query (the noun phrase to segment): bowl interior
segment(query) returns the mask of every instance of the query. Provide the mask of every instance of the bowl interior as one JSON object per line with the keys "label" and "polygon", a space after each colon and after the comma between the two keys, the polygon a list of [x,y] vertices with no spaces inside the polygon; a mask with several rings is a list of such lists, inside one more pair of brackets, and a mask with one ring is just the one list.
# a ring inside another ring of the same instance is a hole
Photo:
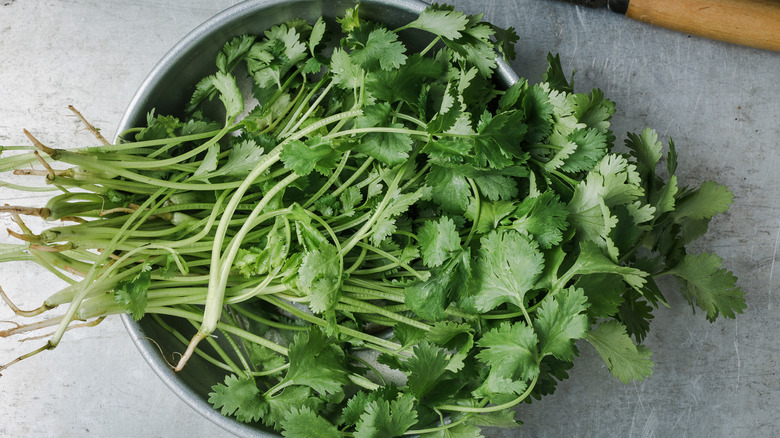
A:
{"label": "bowl interior", "polygon": [[[215,57],[224,44],[233,37],[244,34],[260,35],[273,25],[300,17],[312,23],[321,16],[330,21],[342,15],[347,8],[354,7],[357,0],[260,0],[243,2],[217,15],[195,29],[168,52],[153,69],[142,84],[126,110],[117,129],[119,133],[144,123],[148,112],[154,108],[157,114],[179,115],[191,96],[195,85],[202,77],[216,72]],[[179,373],[171,370],[172,354],[183,352],[186,346],[149,316],[137,322],[127,315],[122,315],[124,324],[144,358],[166,385],[195,410],[231,433],[245,437],[275,437],[279,435],[259,424],[248,424],[223,416],[207,402],[212,385],[224,380],[226,372],[195,355]],[[362,0],[360,7],[361,18],[384,22],[391,28],[402,26],[415,18],[427,5],[417,0]],[[169,317],[165,322],[189,338],[196,331],[189,322]],[[518,78],[507,64],[499,62],[498,79],[505,84],[512,84]],[[409,36],[412,41],[416,38],[413,31]],[[207,347],[205,342],[198,347]]]}

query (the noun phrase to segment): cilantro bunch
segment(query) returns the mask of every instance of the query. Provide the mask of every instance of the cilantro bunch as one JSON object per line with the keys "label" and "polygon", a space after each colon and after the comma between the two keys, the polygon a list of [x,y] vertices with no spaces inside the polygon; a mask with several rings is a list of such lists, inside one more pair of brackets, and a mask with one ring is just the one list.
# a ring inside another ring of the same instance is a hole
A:
{"label": "cilantro bunch", "polygon": [[[685,246],[706,232],[709,220],[732,204],[732,193],[713,181],[697,187],[678,187],[676,149],[670,141],[664,161],[663,146],[652,129],[626,136],[624,153],[613,150],[616,138],[609,128],[615,105],[598,90],[576,94],[557,57],[548,56],[549,68],[540,83],[501,84],[494,76],[498,56],[512,57],[516,34],[444,6],[434,5],[397,30],[360,17],[358,6],[333,23],[296,20],[274,26],[261,35],[243,35],[230,40],[217,55],[215,73],[199,81],[182,117],[149,113],[146,125],[123,133],[118,143],[72,150],[49,148],[29,134],[35,152],[0,158],[0,169],[46,176],[48,188],[60,191],[44,208],[7,207],[22,231],[12,233],[24,243],[3,246],[0,260],[30,260],[50,269],[70,284],[33,311],[20,310],[1,292],[20,317],[35,317],[67,304],[65,314],[2,332],[5,337],[57,324],[53,337],[39,351],[56,347],[67,328],[122,312],[153,319],[188,346],[176,369],[196,355],[226,372],[223,380],[213,382],[209,402],[223,414],[271,428],[289,437],[480,436],[480,426],[516,426],[514,406],[551,393],[568,372],[580,346],[593,345],[619,381],[640,380],[653,372],[649,351],[642,345],[655,307],[668,304],[655,280],[669,274],[678,280],[682,295],[711,320],[741,313],[745,304],[735,278],[714,254],[689,254]],[[19,216],[25,214],[71,222],[34,233]],[[418,51],[407,45],[408,36],[422,31],[431,36]],[[39,161],[44,170],[22,170]],[[19,190],[42,189],[3,183]],[[74,167],[53,169],[54,162]]]}

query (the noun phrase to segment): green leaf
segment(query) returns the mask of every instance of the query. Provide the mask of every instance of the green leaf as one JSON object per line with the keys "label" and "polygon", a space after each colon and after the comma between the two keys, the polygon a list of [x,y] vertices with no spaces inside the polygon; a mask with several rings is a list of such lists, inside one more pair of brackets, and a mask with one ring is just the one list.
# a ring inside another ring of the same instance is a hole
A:
{"label": "green leaf", "polygon": [[423,261],[426,266],[431,267],[439,266],[452,256],[452,254],[461,250],[461,241],[454,221],[445,216],[436,221],[428,221],[419,229],[418,234],[420,248]]}
{"label": "green leaf", "polygon": [[465,212],[469,205],[469,199],[473,199],[471,187],[466,178],[456,174],[449,169],[433,164],[426,175],[426,185],[432,188],[432,200],[440,205],[446,211],[458,214]]}
{"label": "green leaf", "polygon": [[366,410],[361,416],[356,426],[354,436],[356,438],[379,438],[400,436],[417,422],[417,413],[414,407],[414,399],[411,395],[407,394],[401,396],[396,399],[391,401],[383,400],[378,400],[368,403]]}
{"label": "green leaf", "polygon": [[607,135],[595,129],[578,129],[568,136],[568,140],[576,145],[576,149],[565,158],[560,170],[566,172],[576,172],[589,170],[595,166],[605,155],[607,151]]}
{"label": "green leaf", "polygon": [[481,193],[491,201],[515,199],[518,193],[518,190],[516,181],[510,177],[502,175],[488,174],[487,175],[479,176],[473,178],[474,181]]}
{"label": "green leaf", "polygon": [[211,174],[214,176],[228,176],[236,178],[242,178],[248,176],[251,172],[264,158],[263,154],[264,148],[258,145],[254,139],[246,138],[232,145],[226,161],[224,165]]}
{"label": "green leaf", "polygon": [[536,244],[520,234],[513,231],[494,231],[481,239],[477,262],[474,276],[476,281],[475,290],[473,296],[475,307],[481,312],[488,312],[503,303],[510,303],[522,308],[526,306],[525,299],[525,294],[533,288],[543,269],[544,259]]}
{"label": "green leaf", "polygon": [[213,172],[218,168],[218,156],[220,148],[218,144],[216,144],[209,147],[201,163],[191,177],[194,180],[211,178]]}
{"label": "green leaf", "polygon": [[230,375],[225,378],[224,383],[220,383],[212,386],[208,401],[225,416],[235,416],[239,421],[246,422],[252,422],[257,421],[261,418],[268,412],[268,408],[264,403],[261,391],[258,389],[254,379],[245,377],[239,378],[235,375]]}
{"label": "green leaf", "polygon": [[219,70],[224,73],[230,72],[246,55],[255,41],[256,37],[251,35],[241,35],[235,37],[223,46],[223,47],[217,55],[216,64]]}
{"label": "green leaf", "polygon": [[629,133],[627,135],[628,137],[625,142],[626,147],[630,149],[632,154],[636,159],[638,170],[644,175],[653,176],[656,165],[661,160],[663,144],[658,140],[658,136],[656,132],[649,128],[645,128],[640,135]]}
{"label": "green leaf", "polygon": [[552,89],[567,93],[573,93],[573,79],[570,84],[564,73],[561,65],[560,56],[557,54],[553,56],[550,52],[547,56],[548,69],[542,77],[543,82],[549,83]]}
{"label": "green leaf", "polygon": [[568,212],[565,205],[560,200],[559,196],[553,191],[546,191],[535,197],[526,197],[513,213],[516,218],[512,223],[511,227],[521,233],[531,235],[543,249],[548,249],[562,241],[563,232],[568,226],[567,218]]}
{"label": "green leaf", "polygon": [[586,339],[593,345],[604,360],[609,370],[617,379],[623,383],[640,380],[652,374],[651,352],[644,347],[635,345],[626,332],[625,326],[616,321],[607,321],[592,329],[587,335]]}
{"label": "green leaf", "polygon": [[405,162],[412,148],[413,141],[410,135],[406,133],[390,132],[382,132],[383,128],[399,129],[405,127],[400,123],[392,123],[392,109],[387,102],[363,107],[363,115],[357,118],[355,123],[357,128],[376,128],[376,132],[370,132],[362,135],[360,143],[357,147],[358,151],[373,157],[389,166],[393,166]]}
{"label": "green leaf", "polygon": [[615,104],[608,99],[605,99],[603,92],[599,89],[593,89],[590,95],[582,94],[572,95],[574,103],[573,114],[579,122],[591,129],[603,134],[612,136],[609,130],[611,116],[615,113]]}
{"label": "green leaf", "polygon": [[510,323],[502,322],[499,326],[485,333],[477,343],[478,347],[483,349],[477,354],[477,359],[491,366],[490,376],[497,377],[510,382],[520,380],[529,380],[539,374],[539,363],[538,340],[534,330],[523,322]]}
{"label": "green leaf", "polygon": [[474,197],[469,205],[468,209],[465,214],[466,218],[476,222],[475,228],[477,233],[484,234],[497,229],[505,219],[511,215],[516,209],[516,203],[508,201],[496,201],[480,200],[478,203]]}
{"label": "green leaf", "polygon": [[621,276],[625,282],[635,289],[641,289],[645,282],[646,272],[627,266],[618,265],[605,255],[602,251],[595,243],[583,240],[580,244],[580,254],[570,271],[581,275],[594,274],[617,274]]}
{"label": "green leaf", "polygon": [[469,20],[462,12],[451,10],[439,10],[431,8],[427,8],[413,21],[405,26],[409,27],[424,30],[439,36],[453,40],[461,37],[461,32],[465,30]]}
{"label": "green leaf", "polygon": [[124,306],[128,313],[130,313],[135,321],[140,320],[144,315],[147,302],[148,290],[151,284],[151,265],[144,263],[139,273],[130,279],[120,281],[116,286],[114,290],[114,301]]}
{"label": "green leaf", "polygon": [[304,385],[323,395],[342,392],[342,387],[350,382],[348,375],[345,356],[340,347],[328,340],[320,329],[314,328],[296,335],[290,346],[288,356],[290,365],[283,381],[298,385]]}
{"label": "green leaf", "polygon": [[315,50],[322,40],[326,30],[326,24],[322,17],[318,17],[317,21],[315,23],[312,28],[309,39],[308,46],[310,52],[313,56],[315,54]]}
{"label": "green leaf", "polygon": [[303,176],[307,175],[314,170],[323,175],[329,175],[336,166],[341,157],[340,153],[333,149],[331,141],[318,136],[314,136],[303,142],[299,140],[294,140],[287,143],[283,146],[280,157],[286,168],[292,170],[297,174]]}
{"label": "green leaf", "polygon": [[478,164],[483,167],[488,165],[492,168],[499,169],[512,165],[514,159],[523,155],[519,145],[526,134],[528,128],[522,121],[523,113],[513,110],[508,112],[503,112],[494,116],[487,112],[483,113],[477,128],[478,135],[475,139],[475,149]]}
{"label": "green leaf", "polygon": [[350,54],[353,62],[369,72],[378,68],[385,70],[397,69],[406,62],[405,47],[397,38],[397,34],[386,29],[382,28],[375,28],[364,38],[359,31],[354,31],[348,41],[353,47],[353,49]]}
{"label": "green leaf", "polygon": [[602,317],[610,317],[616,314],[620,305],[623,301],[623,294],[626,290],[626,286],[621,276],[613,274],[594,274],[590,275],[583,275],[577,279],[575,286],[582,289],[588,301],[588,307],[587,312],[592,318],[596,319]]}
{"label": "green leaf", "polygon": [[684,218],[694,219],[694,220],[711,218],[719,213],[725,212],[733,202],[733,194],[726,186],[720,185],[713,181],[705,181],[698,189],[689,193],[677,200],[677,209],[672,213],[676,222],[680,222]]}
{"label": "green leaf", "polygon": [[354,63],[348,53],[342,49],[336,48],[331,55],[330,70],[333,75],[333,80],[335,84],[344,89],[351,90],[356,89],[360,84],[364,73],[363,69]]}
{"label": "green leaf", "polygon": [[287,438],[309,438],[313,437],[324,438],[340,438],[341,434],[337,428],[329,421],[307,407],[292,407],[285,417],[282,423],[283,430],[282,435]]}
{"label": "green leaf", "polygon": [[436,389],[449,374],[446,368],[449,362],[446,352],[436,346],[424,341],[413,348],[413,356],[408,359],[404,364],[408,375],[407,385],[410,392],[414,395],[417,400],[423,400],[427,394]]}
{"label": "green leaf", "polygon": [[233,75],[228,73],[218,72],[213,77],[212,84],[220,93],[220,99],[225,106],[227,119],[232,119],[239,115],[244,109],[244,101],[235,79]]}
{"label": "green leaf", "polygon": [[582,289],[572,287],[561,291],[556,294],[545,297],[537,311],[537,316],[533,323],[534,329],[539,339],[539,350],[542,355],[551,354],[560,360],[571,361],[574,357],[574,340],[584,337],[589,327],[588,317],[585,313],[587,306],[587,300]]}
{"label": "green leaf", "polygon": [[408,57],[405,64],[396,69],[376,71],[366,77],[365,84],[366,91],[378,101],[391,103],[402,101],[414,106],[418,106],[418,101],[422,92],[423,84],[441,76],[445,71],[445,66],[428,57],[424,57],[418,53]]}
{"label": "green leaf", "polygon": [[265,400],[266,405],[268,406],[267,413],[262,416],[261,420],[266,426],[270,426],[278,431],[282,429],[285,418],[293,409],[298,409],[307,408],[315,412],[322,409],[322,400],[316,397],[312,396],[310,388],[303,386],[292,386],[286,388],[280,393]]}
{"label": "green leaf", "polygon": [[339,299],[341,282],[340,256],[336,247],[330,244],[324,244],[317,249],[305,253],[299,272],[298,285],[310,298],[309,306],[314,313],[324,313],[333,309]]}
{"label": "green leaf", "polygon": [[429,278],[424,281],[418,281],[408,285],[404,289],[405,304],[420,317],[429,320],[439,320],[446,317],[445,309],[449,306],[450,302],[459,293],[468,287],[471,282],[471,262],[470,251],[467,249],[444,265],[433,269]]}
{"label": "green leaf", "polygon": [[690,304],[695,305],[706,312],[708,320],[713,321],[721,314],[727,318],[735,318],[735,313],[741,313],[746,307],[743,291],[736,284],[737,279],[733,274],[722,267],[722,259],[714,254],[703,253],[698,255],[685,255],[681,261],[671,269],[667,273],[675,276],[680,284],[680,291]]}
{"label": "green leaf", "polygon": [[651,194],[651,203],[655,210],[655,218],[659,217],[663,214],[674,210],[676,203],[676,196],[678,192],[677,179],[676,175],[671,175],[665,185],[660,189]]}

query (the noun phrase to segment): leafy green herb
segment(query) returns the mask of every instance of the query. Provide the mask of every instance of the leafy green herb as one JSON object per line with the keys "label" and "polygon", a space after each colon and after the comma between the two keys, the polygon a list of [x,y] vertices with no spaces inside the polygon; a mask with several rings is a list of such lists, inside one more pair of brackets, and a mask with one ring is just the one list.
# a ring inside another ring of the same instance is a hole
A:
{"label": "leafy green herb", "polygon": [[[73,167],[48,175],[64,193],[51,199],[44,208],[0,207],[1,211],[35,214],[49,220],[69,219],[37,234],[21,226],[22,243],[7,250],[5,259],[35,260],[71,283],[48,299],[42,309],[67,308],[55,333],[42,350],[56,346],[73,320],[97,320],[109,314],[182,318],[199,327],[176,367],[184,367],[198,353],[228,374],[212,384],[209,402],[222,413],[294,437],[480,436],[481,426],[515,427],[513,406],[552,393],[574,364],[579,338],[594,347],[618,381],[640,380],[652,374],[651,352],[643,345],[656,305],[668,303],[655,279],[670,275],[679,282],[681,295],[710,320],[735,317],[746,308],[742,292],[719,256],[706,252],[691,255],[686,246],[705,233],[712,217],[729,209],[734,195],[712,180],[691,188],[678,185],[677,147],[670,140],[662,171],[664,145],[652,129],[626,136],[627,154],[612,151],[616,138],[609,128],[615,105],[599,89],[577,94],[558,57],[551,55],[541,83],[503,84],[495,75],[498,57],[512,57],[517,35],[444,5],[433,5],[405,26],[393,29],[360,16],[358,7],[346,10],[333,32],[326,20],[281,22],[260,35],[242,35],[229,40],[216,56],[214,73],[197,82],[180,118],[149,112],[145,126],[124,133],[116,145],[67,150],[37,146],[55,162]],[[33,154],[0,157],[0,170],[27,167],[39,161]],[[420,51],[404,40],[407,29],[430,36]],[[184,337],[161,318],[156,320],[177,338]],[[250,87],[237,86],[245,70]]]}

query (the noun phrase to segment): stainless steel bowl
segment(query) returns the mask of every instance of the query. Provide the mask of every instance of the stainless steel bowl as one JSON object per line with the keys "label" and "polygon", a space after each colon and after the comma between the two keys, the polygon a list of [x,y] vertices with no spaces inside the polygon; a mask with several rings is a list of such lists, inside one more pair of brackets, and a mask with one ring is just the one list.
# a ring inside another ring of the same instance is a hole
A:
{"label": "stainless steel bowl", "polygon": [[[259,34],[274,25],[295,18],[303,18],[313,23],[320,16],[332,19],[343,14],[346,9],[354,6],[358,1],[344,0],[250,0],[232,7],[213,17],[192,31],[168,52],[151,71],[134,96],[120,121],[118,132],[143,124],[148,111],[154,108],[158,114],[180,114],[190,97],[197,81],[216,70],[214,62],[217,53],[230,38],[244,33]],[[162,381],[185,402],[198,412],[229,432],[242,437],[275,437],[280,436],[259,424],[246,424],[220,414],[207,401],[211,386],[224,380],[226,373],[196,356],[191,359],[183,370],[177,373],[172,370],[161,351],[170,357],[171,353],[184,351],[185,346],[149,317],[137,322],[127,315],[122,315],[124,324],[142,355]],[[361,17],[383,22],[392,27],[399,27],[414,19],[428,4],[414,0],[362,0],[360,8]],[[515,82],[518,78],[507,64],[500,61],[496,79],[507,85]],[[166,321],[184,333],[193,328],[177,320]]]}

